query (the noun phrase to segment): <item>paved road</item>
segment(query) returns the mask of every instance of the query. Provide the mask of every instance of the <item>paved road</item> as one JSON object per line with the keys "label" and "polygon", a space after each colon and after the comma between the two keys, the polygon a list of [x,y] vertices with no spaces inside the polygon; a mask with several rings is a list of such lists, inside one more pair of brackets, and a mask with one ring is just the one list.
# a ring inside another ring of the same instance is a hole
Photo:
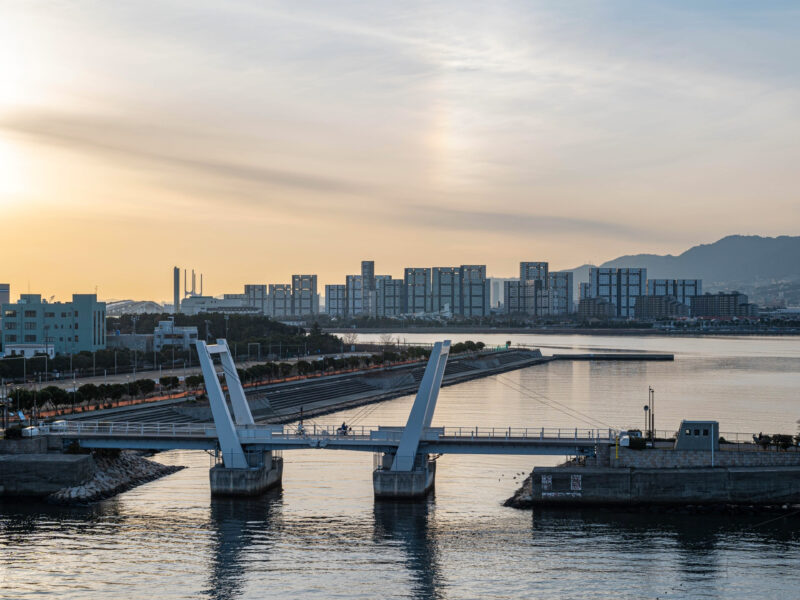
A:
{"label": "paved road", "polygon": [[[96,385],[120,383],[125,384],[129,381],[148,378],[156,380],[161,377],[176,376],[181,378],[192,375],[201,375],[200,366],[185,367],[177,367],[173,369],[147,370],[137,371],[133,373],[122,373],[115,375],[111,371],[104,374],[102,369],[97,369],[98,376],[78,377],[74,380],[77,387],[91,383]],[[42,378],[41,387],[54,386],[66,389],[73,389],[73,379],[67,375],[57,380],[50,379],[46,381]],[[299,360],[308,360],[328,356],[342,357],[341,356],[363,355],[366,353],[348,353],[338,354],[305,356],[297,358],[287,358],[279,362],[293,363]],[[30,382],[24,385],[20,383],[8,383],[9,387],[33,389],[41,386],[38,380],[34,382]],[[264,364],[266,360],[237,361],[237,367],[245,369],[257,364]]]}

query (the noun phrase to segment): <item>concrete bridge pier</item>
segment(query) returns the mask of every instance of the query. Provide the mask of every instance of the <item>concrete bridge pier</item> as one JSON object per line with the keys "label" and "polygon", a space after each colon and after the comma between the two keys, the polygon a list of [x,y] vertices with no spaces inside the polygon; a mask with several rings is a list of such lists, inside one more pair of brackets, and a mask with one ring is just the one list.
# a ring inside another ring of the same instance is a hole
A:
{"label": "concrete bridge pier", "polygon": [[373,473],[373,481],[374,495],[376,499],[386,499],[401,500],[420,499],[425,497],[433,490],[435,483],[436,462],[430,459],[429,454],[416,454],[413,469],[405,471],[391,470],[391,465],[394,460],[394,454],[384,454],[382,464]]}
{"label": "concrete bridge pier", "polygon": [[247,454],[247,467],[241,468],[230,468],[221,463],[211,468],[209,472],[211,496],[254,496],[259,495],[271,488],[280,485],[282,480],[283,461],[281,456],[275,456],[269,451]]}

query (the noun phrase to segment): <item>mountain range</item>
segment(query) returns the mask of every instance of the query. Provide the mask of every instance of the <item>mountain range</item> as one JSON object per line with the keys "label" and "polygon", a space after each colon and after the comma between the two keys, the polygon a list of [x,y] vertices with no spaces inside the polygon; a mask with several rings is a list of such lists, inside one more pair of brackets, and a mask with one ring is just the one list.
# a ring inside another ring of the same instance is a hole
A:
{"label": "mountain range", "polygon": [[[642,254],[621,256],[598,266],[603,267],[645,267],[648,279],[675,278],[698,278],[703,280],[703,290],[709,292],[738,290],[750,294],[750,300],[764,304],[782,298],[786,304],[795,305],[800,304],[800,236],[787,236],[771,237],[731,235],[710,244],[697,245],[676,256],[671,255]],[[593,265],[584,265],[573,269],[576,293],[579,282],[589,281],[589,270]]]}

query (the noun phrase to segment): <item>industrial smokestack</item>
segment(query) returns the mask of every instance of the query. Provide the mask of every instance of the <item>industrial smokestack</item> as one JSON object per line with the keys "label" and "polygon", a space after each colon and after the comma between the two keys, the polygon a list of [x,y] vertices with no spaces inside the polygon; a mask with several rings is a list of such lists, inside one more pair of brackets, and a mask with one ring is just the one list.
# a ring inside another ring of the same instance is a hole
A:
{"label": "industrial smokestack", "polygon": [[173,314],[176,314],[180,312],[180,267],[175,266],[173,270]]}

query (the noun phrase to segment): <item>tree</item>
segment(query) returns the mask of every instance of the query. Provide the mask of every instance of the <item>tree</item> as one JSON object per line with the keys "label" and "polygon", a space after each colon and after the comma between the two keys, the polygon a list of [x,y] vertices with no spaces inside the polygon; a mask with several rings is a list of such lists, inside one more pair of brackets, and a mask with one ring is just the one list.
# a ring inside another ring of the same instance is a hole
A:
{"label": "tree", "polygon": [[93,384],[89,383],[83,385],[78,388],[78,392],[80,393],[82,397],[89,401],[95,400],[99,398],[99,390],[97,386]]}
{"label": "tree", "polygon": [[202,376],[198,375],[191,375],[187,376],[185,381],[187,386],[190,388],[195,389],[200,387],[204,384],[204,380]]}
{"label": "tree", "polygon": [[299,375],[305,375],[311,371],[312,367],[310,363],[306,361],[298,361],[296,364],[297,371]]}
{"label": "tree", "polygon": [[162,387],[169,389],[179,386],[179,381],[178,377],[172,376],[164,376],[159,379],[159,383],[160,383]]}
{"label": "tree", "polygon": [[356,344],[358,340],[358,334],[355,332],[349,332],[342,335],[342,340],[345,346],[352,346]]}
{"label": "tree", "polygon": [[138,390],[143,394],[149,394],[154,392],[156,385],[155,380],[147,378],[145,379],[141,379],[136,381]]}

